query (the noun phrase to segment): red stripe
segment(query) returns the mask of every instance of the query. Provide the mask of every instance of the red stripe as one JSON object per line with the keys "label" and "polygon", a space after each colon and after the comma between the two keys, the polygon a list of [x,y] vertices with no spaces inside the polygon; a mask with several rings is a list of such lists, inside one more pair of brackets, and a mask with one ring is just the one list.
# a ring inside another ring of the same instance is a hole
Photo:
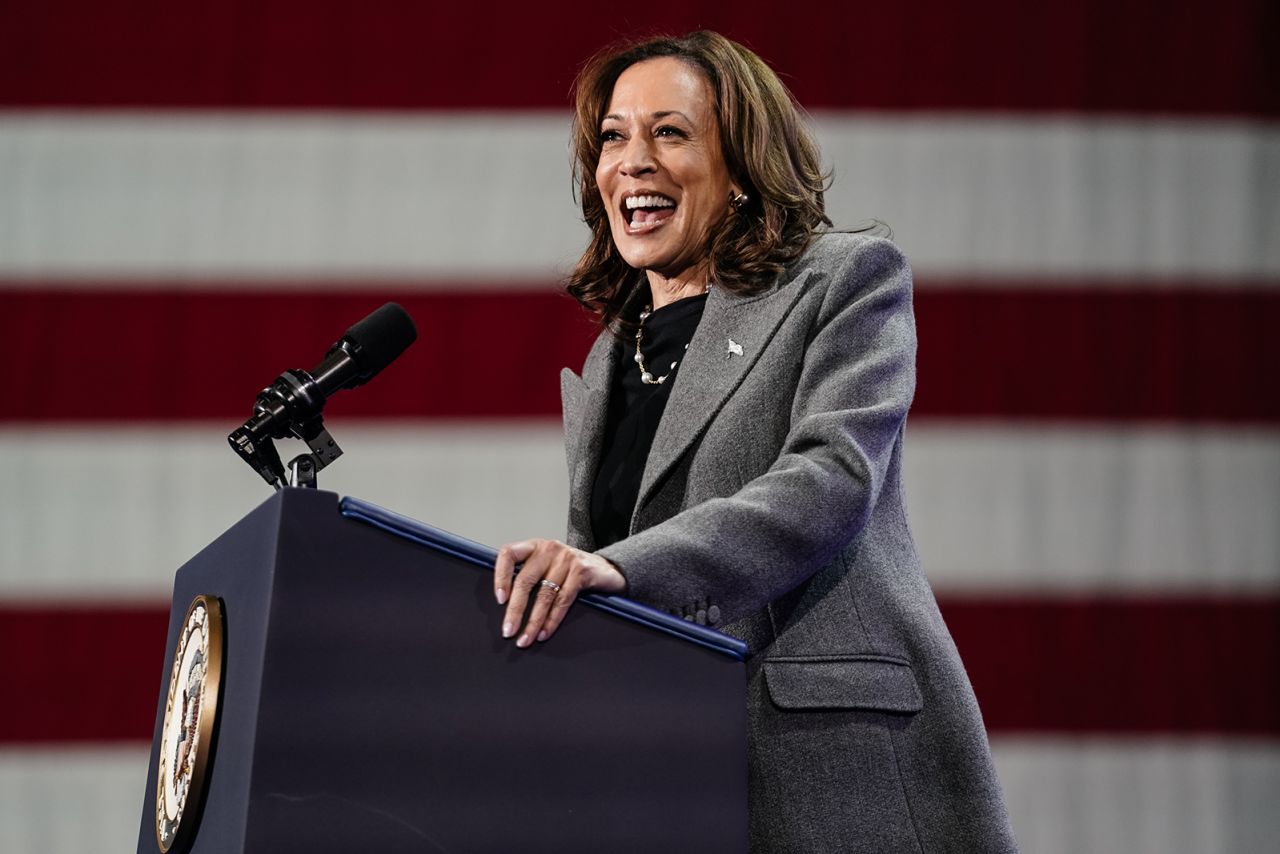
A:
{"label": "red stripe", "polygon": [[29,742],[93,742],[150,739],[162,675],[168,619],[167,608],[151,606],[16,607],[0,605],[0,685],[4,686],[5,701],[0,703],[0,743]]}
{"label": "red stripe", "polygon": [[1267,391],[1275,387],[1274,371],[1280,359],[1280,290],[1187,290],[1172,282],[1173,290],[1126,291],[1104,286],[1086,290],[1050,290],[1031,282],[1006,282],[1001,290],[982,290],[977,283],[916,294],[916,307],[919,330],[918,390],[914,412],[952,417],[1002,417],[1179,420],[1233,422],[1280,422],[1280,396]]}
{"label": "red stripe", "polygon": [[[1280,736],[1280,599],[1101,600],[949,600],[941,605],[969,672],[989,730],[1001,734],[1024,732],[1158,733]],[[81,608],[0,606],[0,682],[11,700],[0,705],[0,743],[145,740],[150,737],[160,682],[167,622],[165,608]]]}
{"label": "red stripe", "polygon": [[247,292],[85,292],[0,291],[0,341],[12,335],[19,365],[26,365],[0,403],[0,420],[155,419],[242,419],[249,414],[255,394],[285,368],[311,368],[345,329],[389,298],[400,302],[418,322],[419,340],[381,376],[357,392],[336,396],[326,410],[333,415],[451,417],[547,416],[559,412],[559,370],[566,365],[580,365],[594,332],[588,319],[566,298],[553,293],[394,294],[374,291],[312,294]]}
{"label": "red stripe", "polygon": [[685,3],[633,13],[586,0],[558,4],[552,13],[539,4],[512,4],[496,16],[489,4],[404,2],[376,6],[319,7],[306,0],[242,3],[90,2],[86,0],[12,0],[0,6],[0,106],[404,108],[564,107],[575,70],[590,52],[623,36],[711,27],[750,45],[779,69],[807,107],[1125,111],[1280,115],[1280,83],[1272,37],[1280,28],[1275,4],[1262,0],[1224,0],[1209,14],[1198,4],[1096,0],[1030,5],[1020,0],[993,0],[979,8],[951,2],[831,4],[826,9],[782,10],[772,0],[743,0],[729,5]]}
{"label": "red stripe", "polygon": [[[549,283],[545,291],[378,291],[357,286],[308,294],[263,290],[50,290],[32,286],[0,291],[0,335],[11,370],[0,403],[0,422],[212,419],[230,422],[247,416],[256,392],[288,367],[310,368],[347,326],[387,299],[399,300],[419,322],[420,339],[385,375],[357,392],[336,396],[329,410],[334,415],[385,417],[551,417],[559,413],[558,373],[562,366],[579,367],[594,331],[585,315]],[[919,382],[913,415],[925,417],[1098,419],[1275,424],[1280,421],[1280,396],[1269,393],[1280,357],[1280,288],[1196,291],[1174,282],[1167,288],[1126,291],[1105,287],[1066,291],[1026,282],[1015,288],[986,291],[974,285],[918,290]]]}
{"label": "red stripe", "polygon": [[1280,729],[1280,599],[1193,599],[1036,600],[1032,599],[952,600],[943,603],[944,615],[969,672],[989,730],[996,732],[1228,733],[1275,736]]}

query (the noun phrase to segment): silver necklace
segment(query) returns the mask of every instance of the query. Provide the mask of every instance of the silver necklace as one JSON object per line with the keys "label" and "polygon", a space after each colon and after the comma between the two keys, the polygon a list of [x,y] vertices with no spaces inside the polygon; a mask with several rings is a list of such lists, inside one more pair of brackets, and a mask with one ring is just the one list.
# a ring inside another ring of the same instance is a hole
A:
{"label": "silver necklace", "polygon": [[[644,322],[652,312],[652,304],[648,304],[640,314],[636,334],[636,347],[634,359],[638,366],[641,373],[641,379],[644,384],[653,385],[663,384],[671,375],[679,363],[679,360],[673,361],[670,365],[667,373],[660,377],[655,377],[645,366],[641,350],[641,344],[643,336]],[[709,293],[712,285],[709,281],[705,286],[703,293]],[[683,350],[687,351],[690,344],[686,343]]]}
{"label": "silver necklace", "polygon": [[[665,382],[671,375],[678,364],[679,360],[673,361],[670,365],[667,373],[655,378],[645,365],[641,350],[645,321],[651,313],[651,305],[646,305],[645,309],[641,312],[635,338],[636,342],[634,360],[637,364],[641,373],[641,379],[644,384],[653,385],[659,385]],[[687,343],[684,347],[687,351]]]}

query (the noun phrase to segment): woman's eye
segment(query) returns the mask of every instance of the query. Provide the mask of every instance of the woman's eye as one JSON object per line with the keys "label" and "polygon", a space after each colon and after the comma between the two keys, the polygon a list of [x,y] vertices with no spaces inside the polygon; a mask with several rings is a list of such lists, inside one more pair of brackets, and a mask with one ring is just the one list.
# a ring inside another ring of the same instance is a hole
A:
{"label": "woman's eye", "polygon": [[685,133],[681,129],[670,126],[661,126],[655,132],[658,137],[669,136],[685,137]]}
{"label": "woman's eye", "polygon": [[601,143],[605,143],[615,141],[621,139],[621,134],[616,130],[602,130],[599,137]]}

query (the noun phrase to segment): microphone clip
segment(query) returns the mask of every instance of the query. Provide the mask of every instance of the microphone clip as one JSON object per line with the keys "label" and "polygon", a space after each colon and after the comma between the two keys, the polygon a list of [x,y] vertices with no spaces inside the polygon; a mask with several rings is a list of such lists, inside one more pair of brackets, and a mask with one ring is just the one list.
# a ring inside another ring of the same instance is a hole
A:
{"label": "microphone clip", "polygon": [[[301,369],[289,369],[256,396],[252,417],[229,435],[228,440],[233,450],[270,485],[279,490],[286,486],[317,487],[316,473],[341,456],[342,450],[324,426],[322,415],[325,398],[311,374]],[[300,439],[308,445],[309,452],[301,454],[290,462],[287,472],[274,445],[274,440],[289,437]]]}

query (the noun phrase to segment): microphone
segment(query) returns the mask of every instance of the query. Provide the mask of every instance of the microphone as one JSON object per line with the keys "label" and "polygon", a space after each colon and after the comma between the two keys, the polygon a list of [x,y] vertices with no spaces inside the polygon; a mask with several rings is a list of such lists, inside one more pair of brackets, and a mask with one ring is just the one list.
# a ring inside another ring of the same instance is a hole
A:
{"label": "microphone", "polygon": [[[227,437],[232,448],[270,484],[279,489],[284,485],[284,471],[271,440],[294,436],[307,442],[312,453],[295,460],[294,464],[302,463],[311,476],[342,454],[341,450],[323,427],[322,410],[329,396],[341,390],[358,387],[369,381],[398,357],[417,338],[417,330],[410,315],[397,303],[386,303],[348,329],[312,370],[288,369],[256,397],[252,417]],[[305,465],[309,460],[314,466],[314,470]]]}
{"label": "microphone", "polygon": [[308,373],[316,388],[307,390],[320,396],[318,406],[323,407],[325,398],[340,390],[354,388],[364,384],[399,357],[416,340],[417,330],[409,314],[397,303],[386,303],[351,327],[330,349],[320,363]]}

